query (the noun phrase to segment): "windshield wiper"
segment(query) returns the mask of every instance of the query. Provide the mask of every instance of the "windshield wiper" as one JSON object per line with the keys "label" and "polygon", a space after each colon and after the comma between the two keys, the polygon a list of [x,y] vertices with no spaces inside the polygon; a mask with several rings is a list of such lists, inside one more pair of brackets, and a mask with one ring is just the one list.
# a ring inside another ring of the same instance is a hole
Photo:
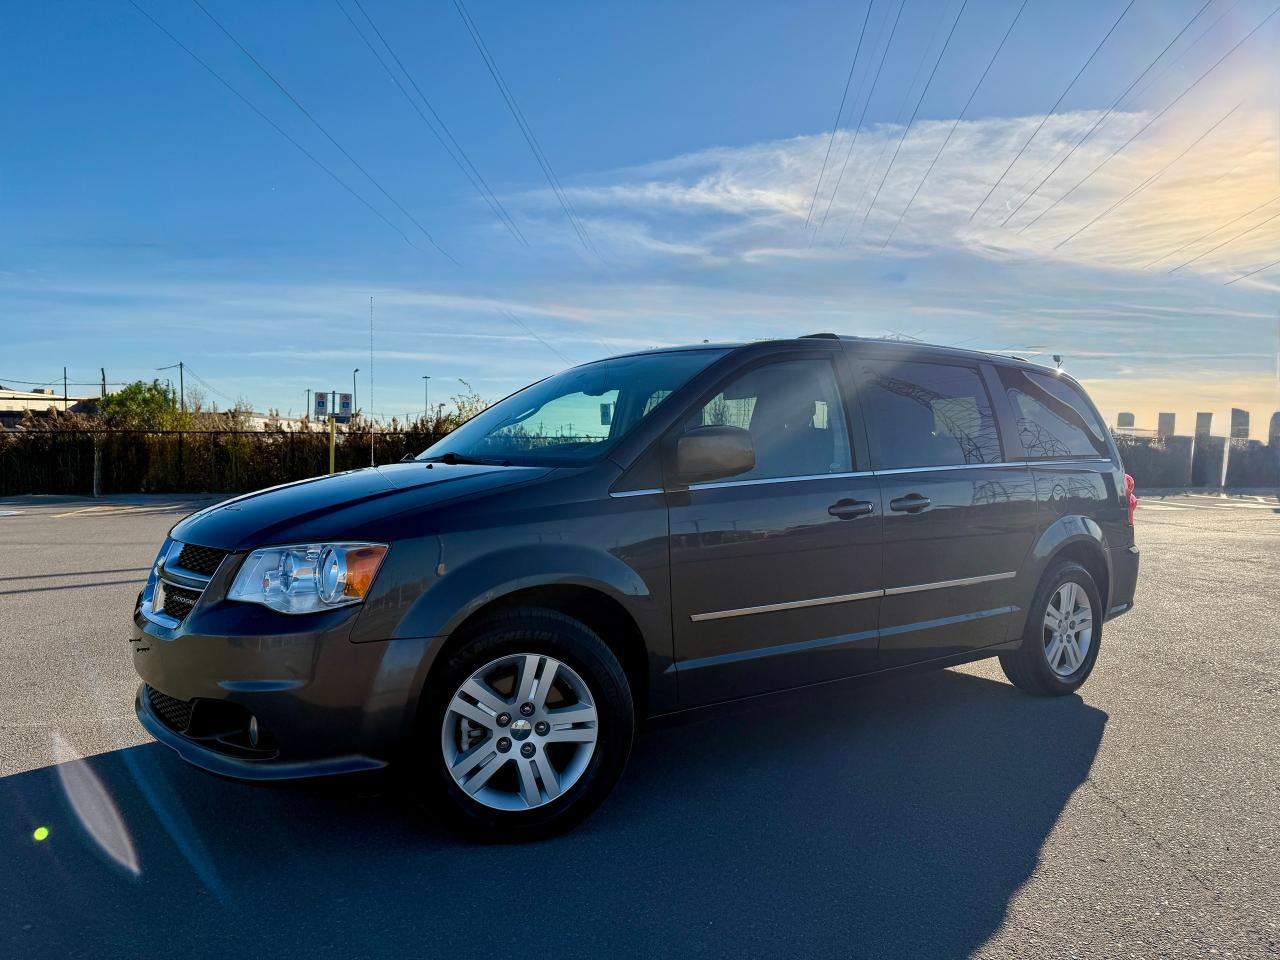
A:
{"label": "windshield wiper", "polygon": [[428,462],[438,462],[451,465],[464,464],[510,466],[510,462],[469,456],[450,451],[435,457],[428,458]]}

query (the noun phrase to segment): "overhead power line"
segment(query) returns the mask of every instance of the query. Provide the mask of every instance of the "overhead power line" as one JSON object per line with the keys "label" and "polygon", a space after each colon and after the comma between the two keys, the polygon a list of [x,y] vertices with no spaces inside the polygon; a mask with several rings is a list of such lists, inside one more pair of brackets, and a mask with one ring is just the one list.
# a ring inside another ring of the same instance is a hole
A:
{"label": "overhead power line", "polygon": [[851,83],[860,54],[861,49],[874,0],[869,0],[856,47],[855,52],[843,90],[831,135],[828,141],[827,148],[808,212],[806,216],[805,228],[810,224],[822,182],[835,139],[839,131],[844,109]]}
{"label": "overhead power line", "polygon": [[[944,19],[940,17],[934,18],[928,41],[923,47],[919,60],[909,83],[904,87],[902,97],[894,116],[896,125],[904,127],[907,105],[927,62]],[[862,203],[874,179],[875,170],[879,168],[893,141],[892,136],[886,136],[878,154],[873,162],[869,164],[857,200],[849,207],[849,214],[839,242],[843,245],[856,218],[856,211],[862,207]],[[865,217],[860,227],[865,224]]]}
{"label": "overhead power line", "polygon": [[473,20],[460,0],[454,0],[455,7],[474,44],[504,100],[520,131],[584,249],[599,257],[599,253],[591,239],[586,227],[576,212],[550,162],[540,145]]}
{"label": "overhead power line", "polygon": [[565,363],[572,366],[573,362],[554,346],[535,332],[523,321],[511,311],[503,309],[498,312],[510,320],[526,333],[549,350]]}
{"label": "overhead power line", "polygon": [[[900,1],[889,36],[881,55],[857,124],[854,129],[854,135],[849,145],[834,187],[825,209],[823,217],[818,229],[821,230],[827,221],[840,187],[850,158],[857,141],[870,104],[872,100],[890,48],[892,44],[906,1]],[[883,32],[883,20],[879,29]]]}
{"label": "overhead power line", "polygon": [[1143,269],[1149,268],[1162,260],[1166,259],[1230,226],[1270,204],[1280,200],[1279,194],[1203,234],[1189,241],[1144,265]]}
{"label": "overhead power line", "polygon": [[[1097,117],[1092,125],[1072,145],[1042,179],[1022,198],[1002,221],[1000,226],[1005,226],[1069,159],[1076,151],[1116,110],[1121,102],[1134,88],[1157,64],[1215,0],[1207,0],[1197,12],[1167,44],[1156,58],[1151,61],[1111,103],[1105,111]],[[1017,192],[1021,193],[1026,187],[1025,183]]]}
{"label": "overhead power line", "polygon": [[1211,32],[1238,7],[1243,0],[1234,0],[1231,4],[1216,17],[1213,22],[1200,31],[1194,40],[1192,41],[1155,75],[1148,80],[1134,93],[1133,100],[1141,97],[1164,76]]}
{"label": "overhead power line", "polygon": [[1026,141],[997,180],[992,186],[979,204],[969,216],[971,222],[999,186],[1056,110],[1125,17],[1136,0],[1130,0],[1111,27],[1095,47],[1089,56]]}
{"label": "overhead power line", "polygon": [[1114,202],[1104,210],[1055,245],[1054,249],[1058,249],[1107,216],[1124,203],[1142,191],[1166,172],[1207,137],[1240,108],[1241,103],[1238,104],[1216,121],[1181,152],[1158,171],[1148,177],[1122,197]]}
{"label": "overhead power line", "polygon": [[1280,265],[1280,259],[1243,274],[1225,282],[1223,285],[1231,285],[1237,282]]}
{"label": "overhead power line", "polygon": [[970,93],[963,107],[949,129],[947,134],[905,207],[890,231],[882,247],[888,244],[913,204],[953,135],[958,125],[965,117],[969,108],[1030,0],[1023,0],[1003,36]]}
{"label": "overhead power line", "polygon": [[[130,4],[146,19],[209,74],[336,183],[394,231],[411,247],[419,249],[405,232],[336,173],[273,120],[213,68],[160,23],[135,0],[129,0]],[[437,245],[433,244],[440,253],[456,264],[448,254]]]}
{"label": "overhead power line", "polygon": [[[898,156],[901,148],[917,116],[924,98],[927,94],[969,0],[962,0],[959,10],[927,80],[916,102],[909,120],[895,148],[894,152],[868,207],[863,219],[863,225],[865,225]],[[881,248],[887,244],[887,237]]]}
{"label": "overhead power line", "polygon": [[1198,255],[1166,272],[1171,274],[1215,252],[1219,249],[1232,243],[1239,239],[1252,233],[1263,226],[1280,217],[1280,210],[1256,224],[1219,243]]}
{"label": "overhead power line", "polygon": [[352,17],[340,0],[335,0],[335,4],[420,119],[440,144],[477,193],[512,236],[527,247],[527,241],[511,216],[470,159],[423,91],[369,15],[359,0],[353,0],[356,7],[410,84],[434,119],[429,119],[372,42]]}
{"label": "overhead power line", "polygon": [[348,151],[281,82],[273,73],[237,39],[223,23],[216,18],[200,0],[191,0],[204,14],[255,66],[311,123],[378,191],[418,229],[430,244],[440,252],[444,253],[425,226],[384,188]]}
{"label": "overhead power line", "polygon": [[[934,24],[909,83],[904,87],[901,101],[894,115],[896,124],[904,127],[907,105],[927,62],[944,19],[940,16],[934,19]],[[867,165],[867,170],[858,197],[850,207],[848,217],[841,235],[840,245],[844,244],[855,220],[857,210],[862,208],[862,202],[871,186],[874,179],[875,170],[879,169],[892,141],[892,136],[886,136],[879,152],[874,161]],[[859,228],[865,224],[865,217]]]}
{"label": "overhead power line", "polygon": [[1280,6],[1277,6],[1245,35],[1162,109],[1150,118],[1129,138],[1105,157],[1086,175],[1024,226],[1019,232],[1023,231],[1038,221],[1064,201],[1096,174],[1116,156],[1131,144],[1194,89],[1255,34],[1280,11]]}
{"label": "overhead power line", "polygon": [[[0,383],[7,384],[16,383],[31,386],[45,386],[64,382],[60,376],[47,381],[30,381],[0,376]],[[104,382],[100,379],[92,381],[76,381],[70,380],[64,381],[69,385],[84,385],[101,386]],[[106,381],[106,385],[128,385],[128,381]]]}

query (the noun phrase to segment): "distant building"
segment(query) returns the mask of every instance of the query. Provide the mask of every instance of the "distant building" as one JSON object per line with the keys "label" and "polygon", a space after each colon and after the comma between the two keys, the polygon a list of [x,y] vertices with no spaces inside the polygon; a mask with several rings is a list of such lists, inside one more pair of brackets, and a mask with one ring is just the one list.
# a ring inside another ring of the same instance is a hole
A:
{"label": "distant building", "polygon": [[1135,415],[1130,412],[1120,412],[1117,417],[1117,427],[1120,429],[1132,429],[1135,425]]}
{"label": "distant building", "polygon": [[1248,439],[1249,435],[1249,411],[1237,408],[1232,408],[1231,413],[1231,419],[1230,436],[1234,439]]}
{"label": "distant building", "polygon": [[1213,415],[1212,412],[1198,412],[1196,416],[1195,435],[1197,438],[1210,436],[1211,432]]}
{"label": "distant building", "polygon": [[50,408],[59,411],[85,412],[91,408],[97,397],[65,397],[49,388],[40,388],[24,391],[6,389],[0,385],[0,428],[14,430],[22,420],[27,411],[31,411],[34,415],[46,415]]}
{"label": "distant building", "polygon": [[1272,414],[1268,431],[1268,442],[1273,445],[1280,444],[1280,411],[1277,411]]}
{"label": "distant building", "polygon": [[1157,434],[1161,439],[1175,435],[1175,422],[1176,418],[1174,412],[1160,412],[1158,415],[1158,423]]}

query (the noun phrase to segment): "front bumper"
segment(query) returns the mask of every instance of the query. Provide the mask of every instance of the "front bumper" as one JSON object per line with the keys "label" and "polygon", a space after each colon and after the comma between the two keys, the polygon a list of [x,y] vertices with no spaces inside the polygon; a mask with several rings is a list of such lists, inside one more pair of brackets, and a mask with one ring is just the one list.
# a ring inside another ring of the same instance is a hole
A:
{"label": "front bumper", "polygon": [[[154,737],[197,766],[225,776],[254,780],[298,778],[373,769],[388,764],[411,731],[426,670],[440,644],[427,637],[356,643],[349,640],[354,612],[350,608],[313,617],[288,617],[250,605],[223,601],[196,607],[176,629],[158,623],[135,610],[131,640],[134,667],[144,683],[134,705],[140,722]],[[257,736],[250,742],[247,721],[254,718]],[[159,693],[154,703],[148,689]]]}
{"label": "front bumper", "polygon": [[135,702],[135,709],[140,723],[157,741],[173,749],[185,760],[195,766],[220,775],[245,780],[275,780],[312,777],[372,770],[385,766],[386,761],[359,754],[302,760],[281,760],[276,757],[252,759],[234,755],[176,731],[161,718],[150,702],[147,684],[139,687]]}

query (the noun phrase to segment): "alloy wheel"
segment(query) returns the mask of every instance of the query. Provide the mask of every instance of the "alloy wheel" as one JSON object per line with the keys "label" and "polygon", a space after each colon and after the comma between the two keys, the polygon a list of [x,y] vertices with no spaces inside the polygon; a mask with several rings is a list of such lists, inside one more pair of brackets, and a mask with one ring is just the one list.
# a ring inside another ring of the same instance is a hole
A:
{"label": "alloy wheel", "polygon": [[1057,675],[1064,678],[1073,675],[1084,663],[1091,647],[1093,630],[1093,613],[1086,590],[1074,581],[1066,581],[1051,596],[1046,609],[1043,627],[1044,653],[1049,666]]}
{"label": "alloy wheel", "polygon": [[571,788],[584,774],[595,752],[598,738],[598,711],[587,684],[571,666],[546,655],[523,653],[497,658],[474,672],[454,693],[445,712],[442,730],[442,747],[445,764],[454,782],[477,802],[494,809],[514,811],[532,809],[550,803]]}

